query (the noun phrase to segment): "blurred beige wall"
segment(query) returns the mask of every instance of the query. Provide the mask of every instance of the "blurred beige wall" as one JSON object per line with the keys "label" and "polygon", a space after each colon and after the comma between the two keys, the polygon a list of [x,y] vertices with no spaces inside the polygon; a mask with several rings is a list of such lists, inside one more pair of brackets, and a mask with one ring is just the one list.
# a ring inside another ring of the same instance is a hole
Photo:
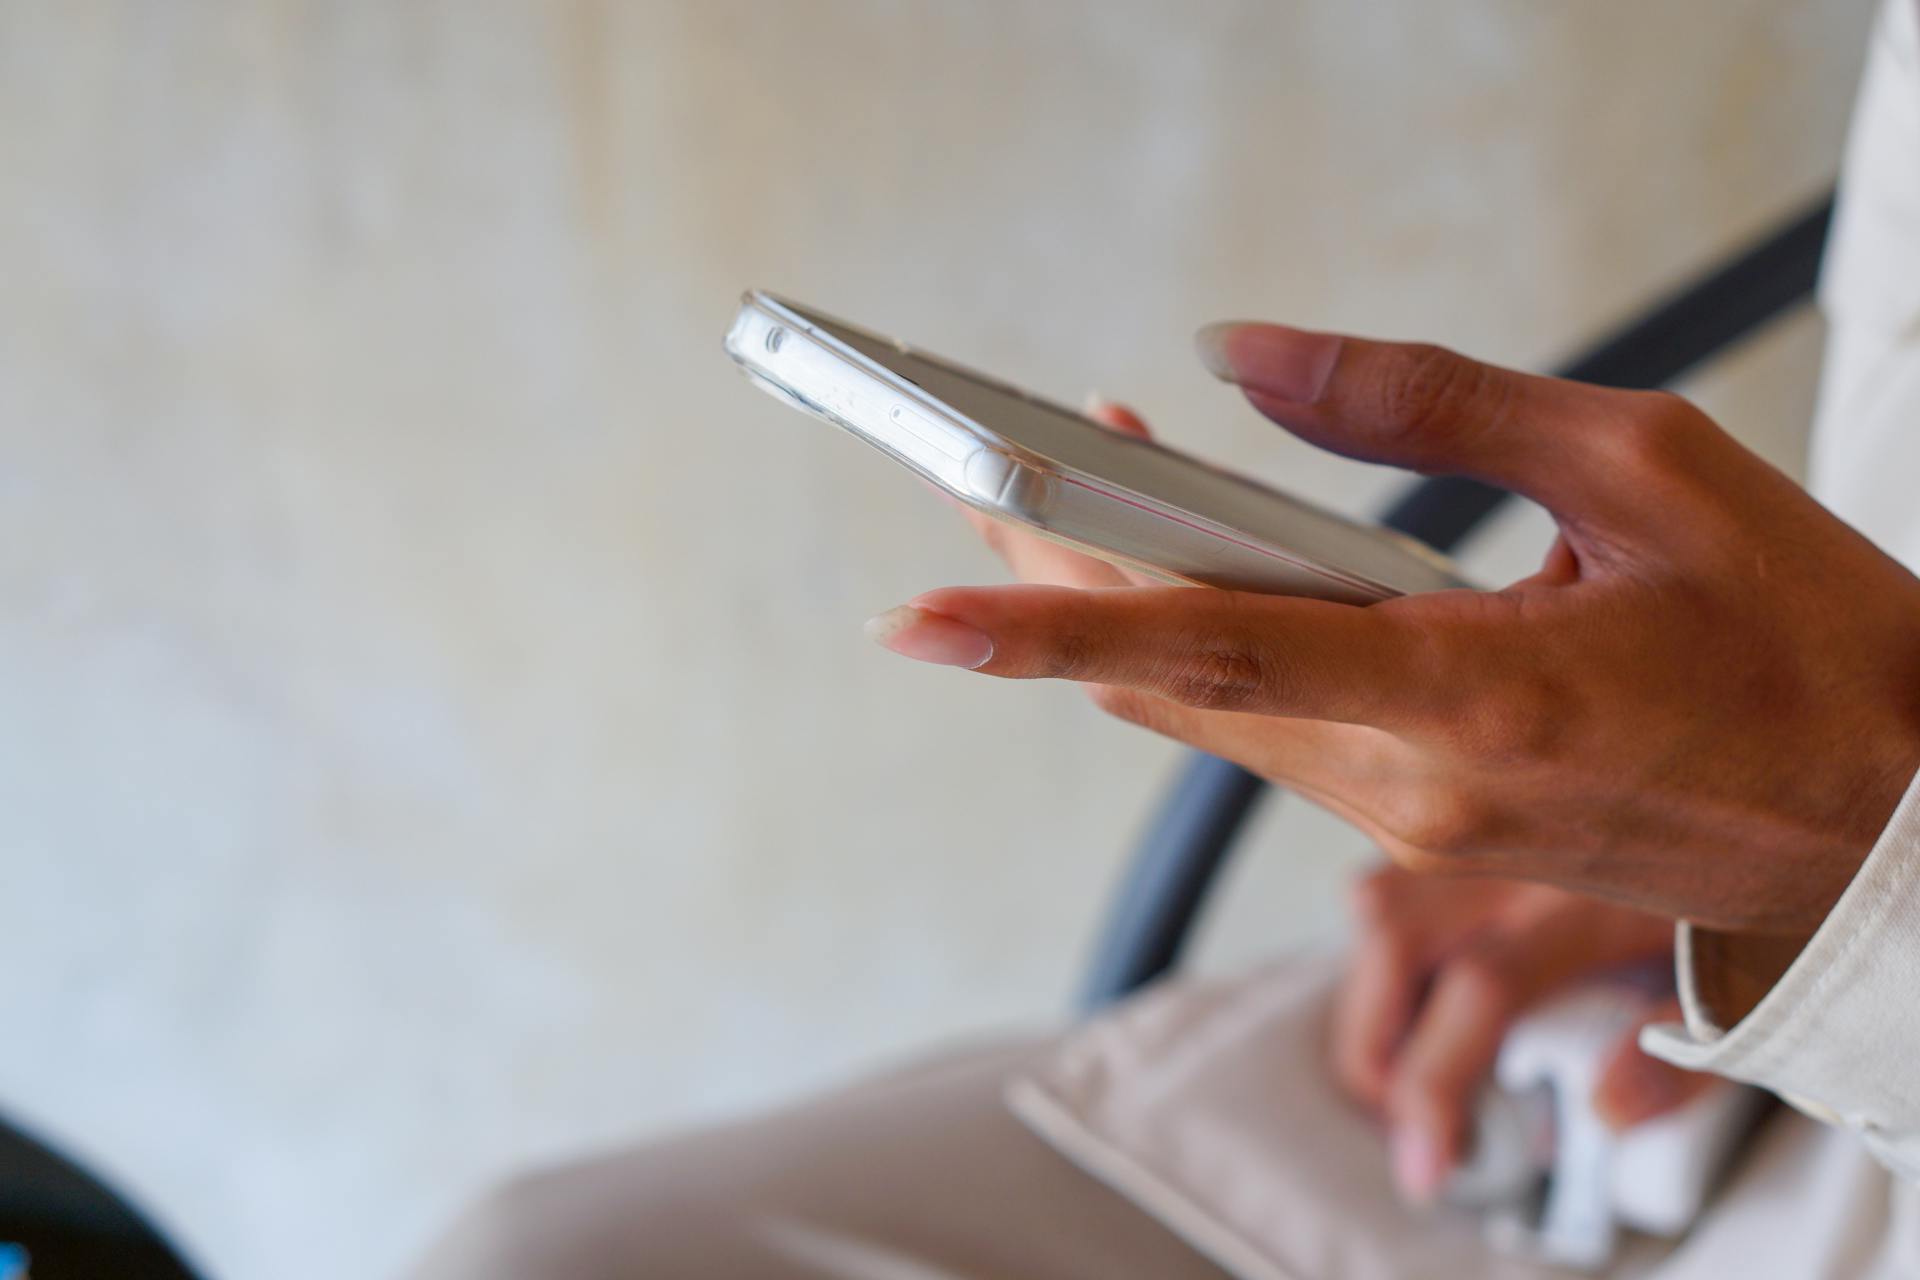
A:
{"label": "blurred beige wall", "polygon": [[[1067,398],[1091,386],[1139,405],[1170,438],[1361,512],[1396,478],[1309,452],[1255,418],[1189,358],[1196,324],[1239,315],[1443,340],[1491,358],[1537,366],[1819,188],[1834,167],[1869,0],[1168,3],[100,3],[0,4],[0,847],[11,914],[0,934],[0,1101],[119,1175],[223,1277],[385,1275],[466,1195],[508,1168],[777,1097],[937,1038],[1060,1013],[1119,858],[1175,756],[1171,747],[1099,720],[1066,688],[1008,686],[892,660],[861,640],[860,621],[922,588],[997,574],[944,510],[880,459],[744,387],[717,350],[738,290],[772,286]],[[1268,814],[1207,936],[1208,963],[1229,964],[1336,931],[1339,885],[1366,851],[1333,821],[1295,806]],[[1818,328],[1805,320],[1773,333],[1704,389],[1731,426],[1783,461],[1798,455]],[[1523,514],[1477,552],[1486,573],[1524,572],[1546,526]]]}

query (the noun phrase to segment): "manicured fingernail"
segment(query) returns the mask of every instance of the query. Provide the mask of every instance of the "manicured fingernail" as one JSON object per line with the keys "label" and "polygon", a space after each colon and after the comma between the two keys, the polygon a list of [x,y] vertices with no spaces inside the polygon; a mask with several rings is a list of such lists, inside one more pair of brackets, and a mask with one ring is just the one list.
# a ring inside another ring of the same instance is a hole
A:
{"label": "manicured fingernail", "polygon": [[1311,404],[1322,396],[1340,356],[1342,340],[1338,335],[1316,333],[1273,324],[1225,322],[1205,326],[1195,334],[1196,351],[1205,368],[1223,381],[1300,404]]}
{"label": "manicured fingernail", "polygon": [[954,619],[909,606],[900,606],[869,619],[864,628],[867,635],[880,646],[900,655],[923,662],[973,669],[981,666],[992,657],[994,649],[992,639],[980,629]]}
{"label": "manicured fingernail", "polygon": [[1202,327],[1194,335],[1195,351],[1202,365],[1214,376],[1224,382],[1236,383],[1238,375],[1228,355],[1226,344],[1229,334],[1242,326],[1237,322],[1217,322]]}
{"label": "manicured fingernail", "polygon": [[1395,1183],[1403,1199],[1412,1205],[1423,1206],[1432,1203],[1448,1170],[1438,1147],[1425,1132],[1416,1128],[1404,1128],[1394,1131],[1390,1141],[1391,1166]]}

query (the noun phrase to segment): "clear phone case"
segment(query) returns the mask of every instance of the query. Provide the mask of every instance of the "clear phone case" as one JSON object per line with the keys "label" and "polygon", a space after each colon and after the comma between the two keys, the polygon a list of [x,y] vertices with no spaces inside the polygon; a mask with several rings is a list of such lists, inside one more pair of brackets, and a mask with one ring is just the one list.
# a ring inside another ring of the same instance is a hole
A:
{"label": "clear phone case", "polygon": [[725,340],[725,350],[751,380],[779,399],[851,432],[974,508],[1162,581],[1312,597],[1351,604],[1467,585],[1446,559],[1408,538],[1355,522],[1163,446],[1110,431],[1076,413],[980,374],[793,303],[754,291],[746,295]]}

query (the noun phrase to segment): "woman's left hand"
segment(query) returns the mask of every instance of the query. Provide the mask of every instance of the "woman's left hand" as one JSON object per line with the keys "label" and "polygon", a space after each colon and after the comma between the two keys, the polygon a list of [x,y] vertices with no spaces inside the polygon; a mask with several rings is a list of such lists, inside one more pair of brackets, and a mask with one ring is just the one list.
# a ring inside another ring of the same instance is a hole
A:
{"label": "woman's left hand", "polygon": [[1257,324],[1212,331],[1202,353],[1263,412],[1309,442],[1352,456],[1430,473],[1469,475],[1534,498],[1558,520],[1560,536],[1539,573],[1497,592],[1438,592],[1361,607],[1250,593],[1138,585],[1108,567],[1017,533],[998,537],[1017,571],[1046,584],[934,590],[875,621],[876,639],[903,655],[1010,678],[1055,677],[1086,682],[1106,710],[1240,763],[1347,816],[1407,868],[1468,870],[1546,881],[1727,929],[1796,935],[1816,927],[1859,866],[1920,762],[1920,581],[1683,401],[1664,394],[1617,391],[1500,370],[1436,348],[1378,343]]}
{"label": "woman's left hand", "polygon": [[[1331,1005],[1327,1048],[1333,1077],[1350,1096],[1379,1115],[1388,1129],[1394,1178],[1407,1199],[1423,1203],[1436,1195],[1449,1172],[1468,1156],[1476,1106],[1514,1022],[1543,1001],[1604,975],[1660,965],[1671,979],[1672,924],[1660,917],[1541,884],[1486,878],[1430,877],[1387,866],[1365,875],[1353,895],[1357,933],[1343,980]],[[1650,1004],[1598,1060],[1591,1107],[1616,1132],[1678,1109],[1725,1082],[1713,1076],[1688,1072],[1645,1054],[1636,1043],[1641,1026],[1680,1018],[1679,1002],[1670,997]]]}

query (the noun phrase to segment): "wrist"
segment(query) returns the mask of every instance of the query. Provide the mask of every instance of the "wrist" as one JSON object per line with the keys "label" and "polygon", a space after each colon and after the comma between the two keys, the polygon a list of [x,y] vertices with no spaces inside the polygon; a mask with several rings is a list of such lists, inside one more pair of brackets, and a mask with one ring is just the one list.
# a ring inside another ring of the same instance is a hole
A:
{"label": "wrist", "polygon": [[1864,754],[1850,781],[1832,784],[1841,803],[1834,820],[1834,836],[1820,858],[1818,873],[1798,878],[1796,911],[1783,914],[1781,927],[1740,930],[1694,924],[1687,934],[1695,1000],[1714,1024],[1724,1029],[1739,1023],[1779,981],[1822,926],[1877,845],[1920,770],[1920,715],[1904,718],[1885,732],[1861,739],[1878,744],[1879,750]]}
{"label": "wrist", "polygon": [[1822,751],[1811,743],[1801,747],[1804,762],[1795,786],[1802,815],[1798,834],[1782,830],[1770,848],[1772,910],[1761,911],[1742,925],[1727,921],[1705,921],[1731,934],[1784,939],[1796,950],[1822,925],[1878,844],[1920,769],[1920,714],[1902,711],[1853,731],[1845,744]]}

